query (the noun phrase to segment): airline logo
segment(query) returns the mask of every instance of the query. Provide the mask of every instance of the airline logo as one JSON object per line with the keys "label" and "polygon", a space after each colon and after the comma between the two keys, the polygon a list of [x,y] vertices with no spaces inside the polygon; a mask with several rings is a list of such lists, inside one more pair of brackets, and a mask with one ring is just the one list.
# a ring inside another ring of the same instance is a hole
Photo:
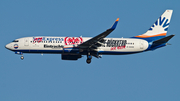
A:
{"label": "airline logo", "polygon": [[77,45],[83,43],[83,39],[80,37],[65,37],[64,41],[65,43],[65,45]]}
{"label": "airline logo", "polygon": [[17,49],[19,47],[18,44],[14,44],[14,48]]}
{"label": "airline logo", "polygon": [[157,27],[160,28],[157,26],[161,26],[162,30],[163,28],[165,32],[166,31],[168,30],[168,25],[169,25],[168,21],[169,20],[164,17],[162,18],[163,17],[159,17],[159,19],[153,24],[149,30],[151,31],[152,30]]}

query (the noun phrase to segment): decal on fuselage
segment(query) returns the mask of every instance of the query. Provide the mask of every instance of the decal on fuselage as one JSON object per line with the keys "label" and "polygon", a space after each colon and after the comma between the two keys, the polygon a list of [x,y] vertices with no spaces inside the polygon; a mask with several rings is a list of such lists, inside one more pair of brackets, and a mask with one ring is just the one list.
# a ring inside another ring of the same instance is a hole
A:
{"label": "decal on fuselage", "polygon": [[44,48],[63,48],[65,46],[61,45],[50,45],[44,44]]}
{"label": "decal on fuselage", "polygon": [[17,49],[19,47],[18,44],[14,44],[14,48]]}
{"label": "decal on fuselage", "polygon": [[37,40],[38,43],[43,41],[43,39],[42,41],[43,37],[39,37],[35,38],[33,36],[33,41],[36,42]]}
{"label": "decal on fuselage", "polygon": [[108,40],[106,44],[106,47],[114,47],[125,46],[127,42],[127,40]]}
{"label": "decal on fuselage", "polygon": [[116,50],[125,49],[126,46],[119,46],[117,47],[111,47],[110,51],[111,50]]}
{"label": "decal on fuselage", "polygon": [[110,50],[116,50],[125,49],[126,48],[127,40],[107,40],[106,43],[106,47],[111,47]]}
{"label": "decal on fuselage", "polygon": [[33,41],[35,42],[39,42],[37,43],[44,41],[61,41],[61,43],[64,39],[63,38],[59,38],[53,37],[54,38],[50,37],[33,37]]}
{"label": "decal on fuselage", "polygon": [[77,45],[83,43],[83,39],[80,37],[65,37],[64,41],[65,43],[65,45]]}

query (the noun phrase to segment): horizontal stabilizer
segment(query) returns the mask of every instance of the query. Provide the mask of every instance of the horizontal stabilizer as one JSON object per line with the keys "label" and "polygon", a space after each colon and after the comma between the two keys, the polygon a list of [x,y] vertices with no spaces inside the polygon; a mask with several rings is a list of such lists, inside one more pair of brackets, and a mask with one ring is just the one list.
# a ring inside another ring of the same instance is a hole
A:
{"label": "horizontal stabilizer", "polygon": [[151,47],[152,51],[154,49],[156,49],[160,47],[166,46],[168,41],[174,36],[176,35],[171,35],[166,37],[165,37],[161,39],[157,40],[152,43]]}
{"label": "horizontal stabilizer", "polygon": [[165,37],[161,39],[154,41],[153,44],[157,44],[155,45],[160,44],[166,43],[174,36],[176,35],[172,35]]}

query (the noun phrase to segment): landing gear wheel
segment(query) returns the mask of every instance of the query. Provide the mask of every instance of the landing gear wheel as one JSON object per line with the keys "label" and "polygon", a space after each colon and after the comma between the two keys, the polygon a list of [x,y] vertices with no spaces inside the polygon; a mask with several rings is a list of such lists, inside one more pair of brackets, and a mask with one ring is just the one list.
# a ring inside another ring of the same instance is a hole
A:
{"label": "landing gear wheel", "polygon": [[22,61],[24,58],[23,56],[20,57]]}
{"label": "landing gear wheel", "polygon": [[89,65],[91,63],[91,59],[87,59],[86,61]]}

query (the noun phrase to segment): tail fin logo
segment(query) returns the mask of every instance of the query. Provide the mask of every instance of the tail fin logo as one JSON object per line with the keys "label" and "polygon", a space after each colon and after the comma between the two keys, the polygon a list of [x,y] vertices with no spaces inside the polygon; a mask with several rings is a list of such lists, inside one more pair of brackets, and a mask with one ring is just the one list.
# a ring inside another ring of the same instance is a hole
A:
{"label": "tail fin logo", "polygon": [[136,36],[136,37],[145,38],[153,37],[162,36],[166,36],[168,28],[169,28],[169,25],[171,18],[173,10],[166,10],[156,21],[148,30],[146,33]]}
{"label": "tail fin logo", "polygon": [[165,30],[163,31],[167,31],[168,29],[168,25],[169,25],[168,21],[169,20],[164,17],[163,16],[163,20],[162,17],[158,17],[160,18],[150,27],[149,31],[151,31],[155,29],[156,28],[162,27],[161,28]]}

